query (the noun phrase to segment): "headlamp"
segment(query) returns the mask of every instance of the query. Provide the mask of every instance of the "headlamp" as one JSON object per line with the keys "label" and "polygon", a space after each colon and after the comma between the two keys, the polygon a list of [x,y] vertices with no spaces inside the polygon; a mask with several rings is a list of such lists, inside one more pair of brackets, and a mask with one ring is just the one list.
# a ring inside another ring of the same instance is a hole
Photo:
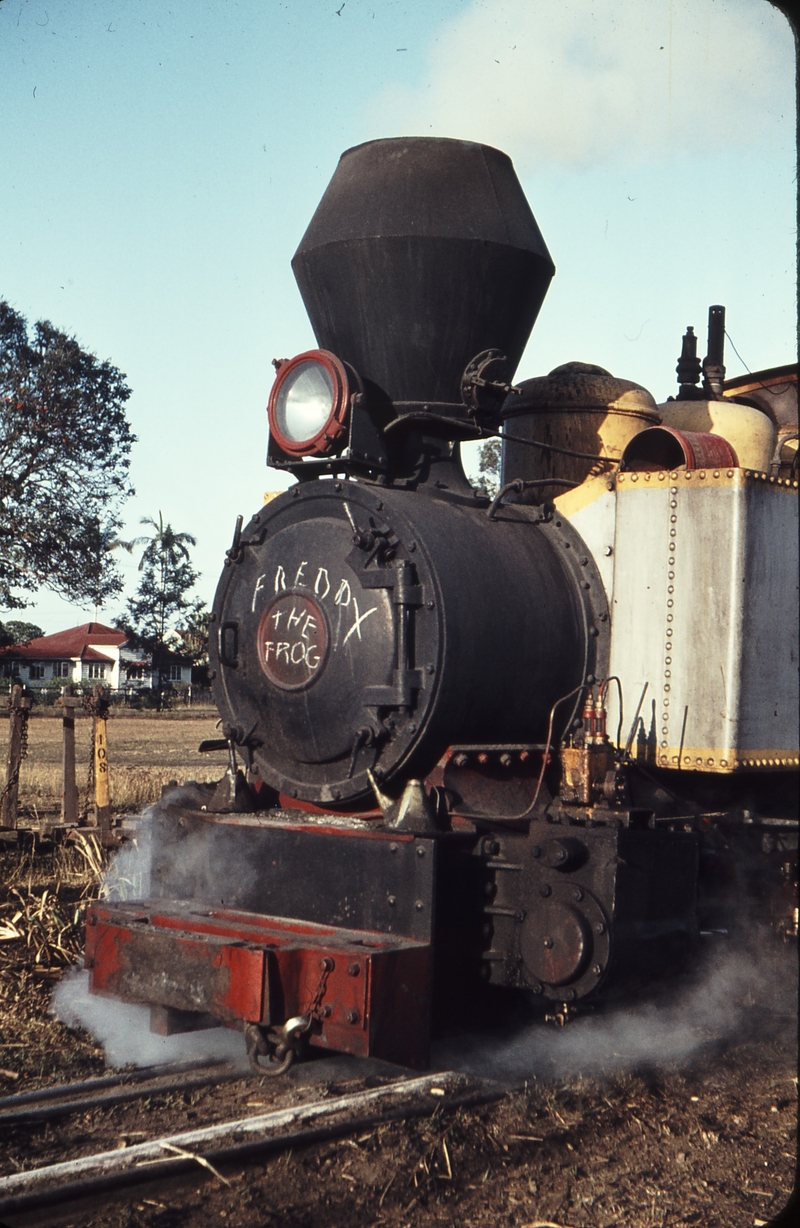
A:
{"label": "headlamp", "polygon": [[337,443],[346,432],[352,392],[360,391],[360,381],[354,372],[329,351],[311,350],[281,363],[269,397],[268,418],[271,436],[281,450],[292,457],[323,456],[335,450]]}

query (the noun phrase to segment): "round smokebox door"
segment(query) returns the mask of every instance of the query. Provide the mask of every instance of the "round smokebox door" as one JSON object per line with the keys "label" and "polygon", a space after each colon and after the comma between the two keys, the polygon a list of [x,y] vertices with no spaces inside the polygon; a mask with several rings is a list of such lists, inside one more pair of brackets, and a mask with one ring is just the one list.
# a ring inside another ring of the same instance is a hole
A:
{"label": "round smokebox door", "polygon": [[[278,503],[243,532],[241,558],[224,572],[214,605],[221,644],[229,646],[216,654],[215,695],[225,718],[241,730],[263,779],[281,792],[316,802],[343,802],[372,794],[366,768],[390,769],[415,741],[431,693],[405,695],[398,684],[408,675],[398,668],[398,652],[405,656],[407,668],[418,643],[428,644],[429,632],[419,630],[417,619],[423,587],[417,570],[425,565],[418,550],[413,564],[404,559],[395,530],[366,505],[361,492],[338,495],[331,484],[319,482],[313,492]],[[435,636],[436,619],[424,610]]]}

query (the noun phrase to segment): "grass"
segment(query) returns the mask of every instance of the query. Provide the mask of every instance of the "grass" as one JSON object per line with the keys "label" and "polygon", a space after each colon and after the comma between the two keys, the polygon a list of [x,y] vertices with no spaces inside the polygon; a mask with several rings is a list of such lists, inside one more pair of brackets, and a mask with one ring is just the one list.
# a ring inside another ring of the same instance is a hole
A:
{"label": "grass", "polygon": [[66,1029],[49,1014],[50,992],[64,970],[81,962],[84,934],[84,917],[89,901],[98,895],[106,857],[92,833],[75,832],[75,843],[44,853],[38,848],[12,849],[0,854],[0,1084],[1,1094],[12,1091],[19,1078],[83,1077],[103,1069],[102,1053],[94,1040],[80,1029]]}
{"label": "grass", "polygon": [[[228,765],[224,751],[201,754],[196,750],[201,740],[219,736],[214,718],[163,721],[159,716],[141,717],[112,716],[108,725],[108,748],[112,807],[117,812],[135,811],[159,798],[163,786],[173,781],[196,780],[200,782],[219,779]],[[37,819],[43,815],[51,815],[59,809],[62,786],[62,721],[32,717],[28,727],[28,757],[23,761],[20,776],[19,811],[21,818]],[[75,726],[76,777],[80,809],[86,809],[91,741],[91,720],[79,717]]]}

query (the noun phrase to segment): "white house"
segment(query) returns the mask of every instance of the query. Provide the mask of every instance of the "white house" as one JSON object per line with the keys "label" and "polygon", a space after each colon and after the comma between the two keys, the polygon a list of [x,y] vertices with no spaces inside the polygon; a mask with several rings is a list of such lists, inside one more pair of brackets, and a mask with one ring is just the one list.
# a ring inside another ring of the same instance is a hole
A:
{"label": "white house", "polygon": [[[112,690],[153,688],[155,681],[151,665],[142,653],[127,648],[127,638],[124,632],[95,622],[90,622],[74,628],[0,649],[0,673],[5,678],[17,677],[34,690],[75,684],[89,688],[100,681]],[[191,683],[191,663],[176,655],[171,657],[163,672],[163,681],[176,685]]]}

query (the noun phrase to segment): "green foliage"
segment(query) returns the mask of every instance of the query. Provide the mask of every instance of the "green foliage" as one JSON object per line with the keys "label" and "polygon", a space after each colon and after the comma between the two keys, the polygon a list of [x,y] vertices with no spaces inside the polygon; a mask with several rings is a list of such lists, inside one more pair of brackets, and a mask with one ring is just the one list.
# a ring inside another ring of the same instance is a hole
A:
{"label": "green foliage", "polygon": [[169,523],[165,524],[160,510],[158,521],[144,516],[139,523],[152,527],[153,533],[134,539],[132,546],[146,546],[139,565],[141,577],[136,596],[127,603],[134,630],[140,638],[163,644],[167,632],[173,628],[178,617],[197,612],[202,604],[188,599],[187,595],[199,576],[191,565],[189,547],[196,545],[196,540],[191,534],[175,531]]}
{"label": "green foliage", "polygon": [[162,706],[162,694],[166,685],[164,677],[167,667],[176,654],[191,655],[191,650],[183,652],[185,631],[177,631],[177,621],[181,620],[199,636],[203,617],[203,602],[187,596],[199,576],[191,564],[189,547],[196,545],[196,540],[191,534],[175,531],[159,512],[158,521],[146,516],[139,523],[151,527],[152,533],[133,540],[132,547],[145,546],[139,566],[141,577],[136,596],[127,602],[128,617],[118,622],[128,635],[131,646],[141,649],[150,659],[157,682],[158,706]]}
{"label": "green foliage", "polygon": [[115,539],[120,503],[132,493],[128,483],[129,455],[134,440],[123,408],[131,393],[120,370],[82,349],[77,340],[55,329],[48,321],[38,321],[29,332],[26,320],[0,299],[0,608],[21,609],[27,604],[26,595],[44,586],[72,601],[101,603],[123,587],[117,569],[108,560],[108,543]]}
{"label": "green foliage", "polygon": [[0,647],[22,643],[43,636],[44,632],[38,625],[28,622],[17,620],[10,620],[6,623],[0,622]]}
{"label": "green foliage", "polygon": [[479,469],[477,478],[470,478],[474,485],[481,487],[492,497],[497,494],[500,482],[502,447],[500,439],[490,439],[482,445],[479,451]]}

